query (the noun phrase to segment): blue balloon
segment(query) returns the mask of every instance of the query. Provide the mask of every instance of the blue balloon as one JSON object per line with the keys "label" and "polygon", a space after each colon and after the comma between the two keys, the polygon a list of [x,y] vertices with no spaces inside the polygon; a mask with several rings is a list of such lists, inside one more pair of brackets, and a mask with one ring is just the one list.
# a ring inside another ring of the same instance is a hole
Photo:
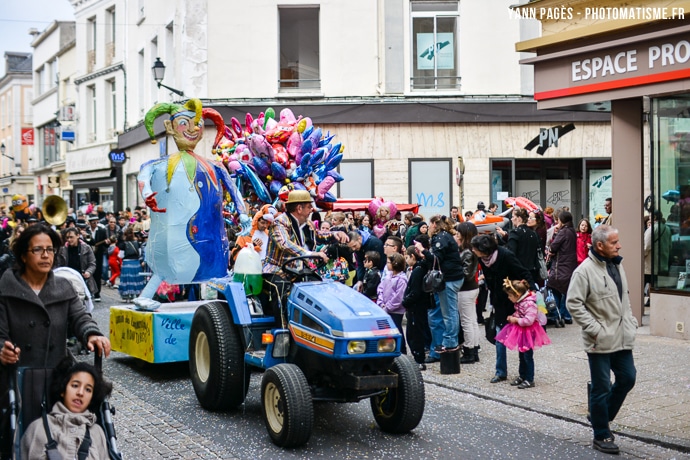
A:
{"label": "blue balloon", "polygon": [[310,153],[312,153],[311,152],[313,148],[313,144],[310,140],[306,140],[302,145],[302,147],[301,151],[303,154]]}
{"label": "blue balloon", "polygon": [[326,149],[324,148],[319,148],[313,153],[310,161],[310,165],[315,165],[321,163],[324,159],[324,157],[326,153]]}
{"label": "blue balloon", "polygon": [[261,201],[265,203],[269,203],[272,201],[268,190],[264,184],[256,174],[251,168],[245,168],[246,175],[250,183],[258,197]]}
{"label": "blue balloon", "polygon": [[340,175],[337,171],[333,169],[328,171],[327,176],[329,176],[333,178],[336,182],[339,182],[343,180],[344,179],[342,175]]}
{"label": "blue balloon", "polygon": [[319,147],[326,146],[332,141],[335,136],[336,135],[332,135],[328,134],[319,142]]}
{"label": "blue balloon", "polygon": [[271,168],[267,162],[263,159],[257,156],[252,157],[252,162],[257,173],[261,178],[266,178],[271,172]]}
{"label": "blue balloon", "polygon": [[286,170],[280,163],[274,162],[272,163],[271,164],[271,174],[273,179],[281,182],[285,180],[286,178]]}
{"label": "blue balloon", "polygon": [[304,139],[306,140],[312,133],[314,129],[313,125],[305,129],[305,130],[302,134],[302,139]]}
{"label": "blue balloon", "polygon": [[338,153],[334,155],[330,155],[325,163],[326,168],[327,170],[331,170],[337,167],[340,163],[343,157],[343,153]]}
{"label": "blue balloon", "polygon": [[336,202],[337,200],[337,198],[329,191],[324,194],[324,199],[321,201],[328,202]]}
{"label": "blue balloon", "polygon": [[321,128],[316,128],[310,135],[307,140],[311,141],[312,145],[317,146],[318,146],[319,143],[322,137],[322,132]]}
{"label": "blue balloon", "polygon": [[272,196],[277,197],[280,190],[283,184],[280,181],[276,180],[272,180],[269,185],[269,191]]}

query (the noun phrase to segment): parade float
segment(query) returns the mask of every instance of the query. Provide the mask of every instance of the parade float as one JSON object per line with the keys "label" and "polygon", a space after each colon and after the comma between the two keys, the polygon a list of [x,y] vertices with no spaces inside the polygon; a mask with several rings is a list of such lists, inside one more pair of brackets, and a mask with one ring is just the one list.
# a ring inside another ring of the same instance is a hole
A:
{"label": "parade float", "polygon": [[[391,317],[368,298],[341,283],[322,278],[311,265],[292,263],[314,255],[287,259],[281,269],[294,283],[285,301],[245,280],[262,280],[256,261],[247,265],[252,273],[238,273],[242,251],[254,252],[250,245],[240,251],[234,275],[227,274],[228,250],[223,221],[247,228],[252,208],[265,213],[292,189],[308,190],[318,205],[337,201],[329,189],[342,178],[334,169],[342,158],[342,145],[332,144],[333,136],[314,127],[308,118],[296,117],[286,108],[277,120],[270,109],[255,119],[248,114],[243,127],[234,117],[227,128],[217,112],[201,107],[201,102],[193,99],[182,106],[174,104],[157,105],[146,116],[147,128],[161,114],[169,114],[165,131],[174,138],[179,152],[143,165],[139,177],[140,190],[152,212],[151,234],[145,257],[154,273],[135,306],[111,307],[110,334],[113,349],[152,363],[189,360],[190,374],[196,396],[203,408],[214,411],[234,409],[245,401],[251,372],[262,373],[261,393],[262,415],[271,441],[282,447],[298,447],[309,441],[313,427],[313,401],[357,402],[369,398],[373,417],[383,432],[406,433],[418,426],[424,411],[424,383],[416,363],[400,353],[402,336]],[[159,305],[153,302],[152,295],[162,283],[207,282],[219,298]],[[217,131],[213,152],[220,161],[211,161],[193,152],[203,133],[204,117],[212,119]],[[375,202],[375,214],[380,224],[395,213],[395,205]],[[225,266],[214,263],[224,257]],[[237,275],[249,275],[238,282]]]}

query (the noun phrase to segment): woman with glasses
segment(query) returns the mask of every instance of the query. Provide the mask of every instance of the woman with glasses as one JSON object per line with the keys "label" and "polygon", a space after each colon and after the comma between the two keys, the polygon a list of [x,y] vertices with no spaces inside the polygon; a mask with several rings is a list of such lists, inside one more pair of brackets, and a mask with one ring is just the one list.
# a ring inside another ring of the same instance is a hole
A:
{"label": "woman with glasses", "polygon": [[[0,361],[0,395],[6,394],[9,366],[17,365],[23,367],[54,368],[67,354],[66,342],[69,329],[91,351],[97,350],[100,355],[109,356],[111,347],[109,340],[100,332],[96,323],[87,311],[68,279],[54,276],[55,255],[61,243],[59,235],[52,229],[42,224],[36,224],[27,228],[15,241],[13,247],[16,263],[14,269],[6,271],[0,280]],[[43,394],[42,386],[44,382],[40,381],[41,388],[35,388],[33,394],[36,399],[29,404],[40,402]]]}

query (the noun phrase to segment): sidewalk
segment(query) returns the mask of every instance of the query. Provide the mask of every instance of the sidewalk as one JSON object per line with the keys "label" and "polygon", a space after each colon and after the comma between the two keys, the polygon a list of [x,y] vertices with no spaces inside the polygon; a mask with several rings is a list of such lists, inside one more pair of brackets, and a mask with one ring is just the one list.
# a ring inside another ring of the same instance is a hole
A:
{"label": "sidewalk", "polygon": [[[508,381],[492,384],[488,382],[495,372],[495,348],[482,337],[479,363],[462,366],[460,375],[441,375],[439,363],[430,365],[423,373],[425,381],[485,398],[587,425],[586,384],[589,380],[589,371],[586,354],[583,350],[579,326],[572,324],[560,329],[547,328],[552,344],[535,351],[535,388],[519,390],[509,385],[510,381],[518,376],[518,352],[508,350]],[[614,431],[622,435],[685,452],[690,452],[690,365],[690,341],[677,340],[649,335],[649,326],[638,328],[634,353],[637,376],[636,385],[627,398],[612,427]],[[479,328],[483,335],[483,325]]]}

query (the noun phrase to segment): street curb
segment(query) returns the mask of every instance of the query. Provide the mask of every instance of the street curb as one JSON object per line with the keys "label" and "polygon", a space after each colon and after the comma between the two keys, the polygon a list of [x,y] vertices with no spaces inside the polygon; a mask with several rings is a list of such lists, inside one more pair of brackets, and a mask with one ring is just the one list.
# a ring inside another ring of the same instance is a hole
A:
{"label": "street curb", "polygon": [[[573,417],[572,414],[566,413],[541,406],[529,406],[522,403],[509,400],[499,396],[486,393],[476,389],[464,388],[448,384],[438,380],[435,376],[422,373],[425,383],[435,385],[439,387],[471,395],[483,399],[496,402],[561,420],[582,425],[589,428],[591,424],[585,420]],[[677,438],[665,436],[658,436],[652,433],[644,432],[628,429],[613,430],[616,434],[657,446],[677,451],[681,453],[690,453],[690,442]]]}

